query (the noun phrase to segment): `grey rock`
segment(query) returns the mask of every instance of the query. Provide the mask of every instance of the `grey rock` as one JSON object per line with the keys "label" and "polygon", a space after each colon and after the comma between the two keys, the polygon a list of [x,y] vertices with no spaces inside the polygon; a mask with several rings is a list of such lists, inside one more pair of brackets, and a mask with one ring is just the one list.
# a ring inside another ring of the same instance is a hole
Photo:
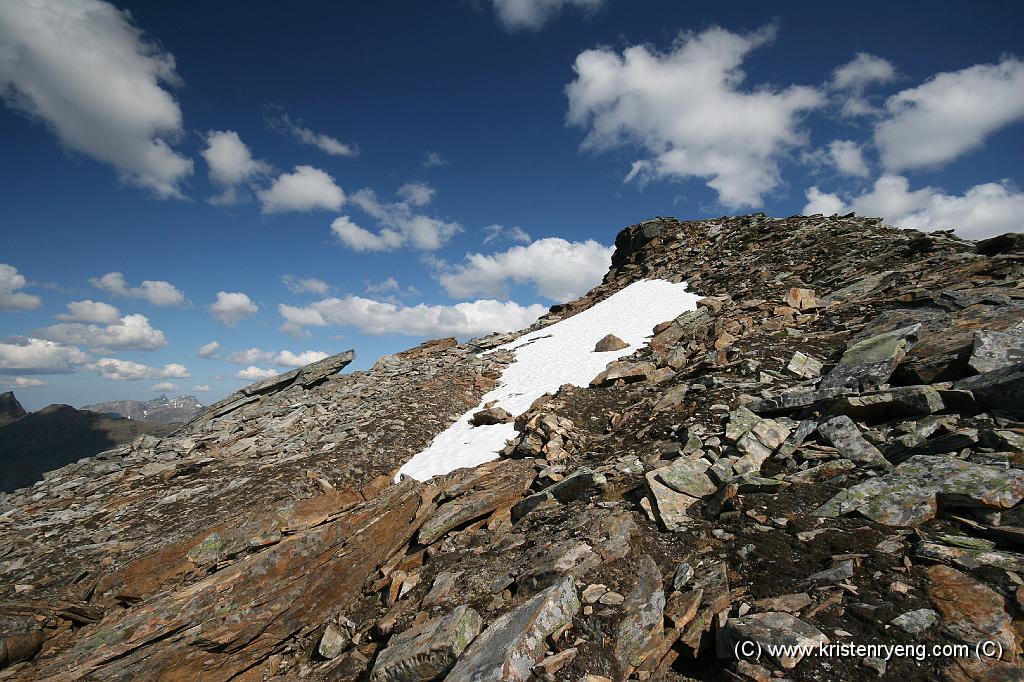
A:
{"label": "grey rock", "polygon": [[828,569],[808,576],[807,580],[813,582],[821,581],[830,582],[837,582],[853,576],[854,572],[853,561],[849,559],[840,562]]}
{"label": "grey rock", "polygon": [[844,353],[837,366],[830,371],[818,386],[822,389],[842,388],[869,389],[887,383],[896,367],[912,346],[921,327],[919,323],[868,338],[850,345]]}
{"label": "grey rock", "polygon": [[636,585],[623,602],[623,615],[617,629],[615,656],[622,668],[627,669],[636,668],[644,661],[663,630],[665,599],[660,570],[650,556],[643,554],[638,565]]}
{"label": "grey rock", "polygon": [[859,463],[869,463],[875,465],[888,466],[888,463],[876,447],[867,442],[854,422],[848,416],[840,415],[819,424],[818,431],[831,445],[837,449],[841,457]]}
{"label": "grey rock", "polygon": [[954,388],[971,391],[978,406],[987,409],[997,409],[1006,411],[1024,419],[1024,362],[1022,362],[958,381]]}
{"label": "grey rock", "polygon": [[424,682],[437,679],[446,673],[479,633],[482,623],[480,615],[470,607],[464,605],[457,608],[446,616],[429,620],[392,638],[387,647],[378,656],[371,673],[371,682]]}
{"label": "grey rock", "polygon": [[498,617],[466,650],[445,679],[451,682],[494,682],[510,680],[517,682],[524,682],[530,678],[532,667],[544,658],[547,638],[569,624],[581,606],[573,577],[567,577],[536,595],[520,606]]}
{"label": "grey rock", "polygon": [[1024,323],[1019,323],[1003,331],[983,330],[975,331],[972,352],[967,364],[976,372],[982,373],[1004,368],[1024,361]]}
{"label": "grey rock", "polygon": [[811,378],[819,376],[823,367],[822,362],[801,352],[795,352],[787,365],[786,370],[795,375],[804,378]]}
{"label": "grey rock", "polygon": [[879,419],[889,419],[905,416],[921,416],[930,415],[945,408],[940,392],[929,386],[912,386],[877,392],[841,397],[832,404],[829,410],[830,414],[846,415],[854,419],[869,421]]}
{"label": "grey rock", "polygon": [[[829,639],[817,628],[787,613],[779,612],[768,612],[729,619],[724,628],[725,640],[719,652],[720,657],[731,657],[735,643],[747,640],[753,641],[761,645],[761,650],[784,669],[792,669],[801,661],[804,651],[829,643]],[[773,656],[768,653],[768,646],[775,647],[786,645],[792,646],[784,653],[780,652]]]}
{"label": "grey rock", "polygon": [[710,465],[705,459],[679,459],[668,466],[655,470],[658,480],[676,492],[681,493],[697,498],[714,493],[717,489],[716,485],[711,481],[706,472]]}
{"label": "grey rock", "polygon": [[528,496],[514,506],[511,511],[513,522],[517,521],[525,516],[531,511],[547,500],[552,500],[562,503],[589,498],[601,494],[607,485],[607,479],[605,475],[585,467],[581,467],[565,478],[558,482],[533,495]]}
{"label": "grey rock", "polygon": [[327,659],[333,659],[340,655],[351,640],[346,632],[332,622],[327,625],[318,646],[318,653],[323,657]]}

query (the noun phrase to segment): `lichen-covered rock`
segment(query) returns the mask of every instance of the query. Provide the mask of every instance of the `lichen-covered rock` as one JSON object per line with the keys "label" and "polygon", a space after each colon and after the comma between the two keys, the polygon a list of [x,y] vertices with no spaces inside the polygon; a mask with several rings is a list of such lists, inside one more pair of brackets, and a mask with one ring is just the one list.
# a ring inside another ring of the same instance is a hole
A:
{"label": "lichen-covered rock", "polygon": [[568,625],[581,606],[576,590],[575,579],[567,577],[536,595],[520,606],[499,617],[484,630],[465,651],[446,678],[450,682],[494,682],[505,681],[524,682],[530,678],[532,667],[545,658],[547,638]]}
{"label": "lichen-covered rock", "polygon": [[920,328],[920,324],[916,324],[874,336],[852,344],[845,351],[836,367],[827,374],[818,387],[824,389],[841,388],[845,387],[866,389],[877,387],[887,382],[898,364],[912,345]]}
{"label": "lichen-covered rock", "polygon": [[817,429],[827,441],[837,449],[841,457],[860,463],[867,463],[880,466],[887,467],[888,463],[878,449],[866,441],[858,428],[848,416],[842,415],[828,420],[819,424]]}
{"label": "lichen-covered rock", "polygon": [[480,632],[482,621],[479,613],[464,604],[445,616],[426,621],[393,637],[374,663],[371,675],[372,682],[426,682],[440,678],[452,667],[458,658]]}
{"label": "lichen-covered rock", "polygon": [[624,614],[618,626],[615,650],[616,659],[627,677],[632,670],[643,663],[663,629],[665,598],[660,570],[650,556],[645,555],[641,557],[634,587],[624,600],[623,607]]}
{"label": "lichen-covered rock", "polygon": [[[759,645],[764,655],[786,669],[793,669],[804,658],[804,652],[829,643],[829,638],[816,628],[790,614],[782,612],[767,612],[729,619],[724,630],[726,643],[720,652],[720,656],[731,656],[733,652],[733,644],[742,641],[752,641]],[[775,648],[789,647],[784,650]]]}

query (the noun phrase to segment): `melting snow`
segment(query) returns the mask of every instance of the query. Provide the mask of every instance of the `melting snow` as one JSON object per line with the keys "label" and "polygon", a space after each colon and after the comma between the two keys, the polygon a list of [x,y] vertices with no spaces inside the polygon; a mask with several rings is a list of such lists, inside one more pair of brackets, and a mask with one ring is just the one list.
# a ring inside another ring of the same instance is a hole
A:
{"label": "melting snow", "polygon": [[[464,467],[473,467],[496,458],[499,452],[516,433],[512,423],[473,427],[469,422],[472,415],[492,400],[513,415],[521,414],[544,393],[555,392],[563,384],[585,386],[612,361],[631,354],[648,343],[654,326],[695,308],[699,296],[687,292],[685,283],[675,284],[662,280],[644,280],[632,284],[577,315],[526,335],[498,348],[516,351],[515,360],[504,371],[496,388],[484,395],[479,406],[467,411],[460,419],[434,439],[430,446],[416,455],[399,470],[398,479],[404,474],[421,481]],[[608,334],[614,334],[630,345],[623,350],[597,353],[593,350],[596,342]]]}

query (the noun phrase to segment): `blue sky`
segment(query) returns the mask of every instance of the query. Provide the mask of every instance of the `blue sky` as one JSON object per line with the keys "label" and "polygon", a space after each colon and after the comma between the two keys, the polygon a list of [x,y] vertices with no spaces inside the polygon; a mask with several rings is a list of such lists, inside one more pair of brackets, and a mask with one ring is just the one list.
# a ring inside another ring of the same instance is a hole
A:
{"label": "blue sky", "polygon": [[286,11],[271,3],[218,2],[194,5],[90,0],[14,0],[0,4],[0,181],[0,390],[14,389],[26,407],[191,393],[208,403],[261,376],[353,346],[358,369],[431,336],[472,336],[526,325],[553,302],[576,297],[602,278],[617,230],[654,214],[696,218],[762,210],[773,215],[854,210],[920,229],[959,228],[964,236],[979,237],[1020,229],[1024,206],[1019,169],[1024,150],[1024,12],[1018,3],[861,3],[825,8],[819,3],[734,3],[729,7],[650,0],[494,0],[437,2],[311,3]]}

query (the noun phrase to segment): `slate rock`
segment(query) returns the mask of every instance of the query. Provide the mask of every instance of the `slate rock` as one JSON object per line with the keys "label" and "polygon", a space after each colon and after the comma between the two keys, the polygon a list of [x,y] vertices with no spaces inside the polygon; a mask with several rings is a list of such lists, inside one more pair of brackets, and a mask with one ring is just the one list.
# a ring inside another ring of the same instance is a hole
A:
{"label": "slate rock", "polygon": [[567,577],[539,593],[518,607],[498,617],[468,647],[445,679],[449,682],[496,682],[503,681],[526,682],[530,677],[532,668],[545,657],[547,638],[571,623],[581,604],[576,592],[576,585],[573,577]]}
{"label": "slate rock", "polygon": [[668,466],[655,470],[658,480],[676,492],[685,494],[697,498],[714,493],[718,488],[705,473],[711,465],[705,459],[684,459],[677,460]]}
{"label": "slate rock", "polygon": [[1022,362],[958,381],[954,386],[958,389],[971,391],[978,406],[985,409],[1000,409],[1015,415],[1020,418],[1024,418],[1024,362]]}
{"label": "slate rock", "polygon": [[929,386],[911,386],[881,391],[840,397],[829,407],[829,413],[846,415],[856,420],[868,421],[879,420],[887,420],[897,417],[908,417],[929,415],[945,409],[945,404],[939,391]]}
{"label": "slate rock", "polygon": [[1004,368],[1016,364],[1024,362],[1024,323],[1019,323],[1003,331],[983,330],[975,331],[972,352],[967,364],[978,373],[982,373]]}
{"label": "slate rock", "polygon": [[618,626],[615,648],[615,657],[624,671],[628,671],[640,666],[647,657],[663,630],[665,598],[660,570],[650,556],[644,554],[640,559],[637,569],[635,586],[626,597],[623,604],[623,616]]}
{"label": "slate rock", "polygon": [[613,334],[608,334],[597,342],[594,349],[594,352],[607,352],[621,350],[628,348],[629,344]]}
{"label": "slate rock", "polygon": [[474,413],[470,419],[470,424],[474,426],[479,426],[492,425],[511,422],[515,419],[509,412],[500,407],[492,407],[480,410]]}
{"label": "slate rock", "polygon": [[370,676],[371,682],[426,682],[440,678],[452,667],[458,658],[480,632],[482,621],[479,613],[464,604],[445,616],[428,620],[393,637],[377,658]]}
{"label": "slate rock", "polygon": [[938,613],[931,609],[919,609],[912,611],[906,612],[898,616],[891,621],[891,624],[896,626],[908,633],[914,635],[919,634],[933,625],[938,619]]}
{"label": "slate rock", "polygon": [[[763,654],[785,669],[792,669],[801,661],[804,649],[813,649],[821,645],[827,645],[830,641],[820,630],[788,613],[780,612],[769,612],[728,619],[724,631],[726,644],[719,653],[720,657],[732,657],[734,644],[748,640],[760,644]],[[784,653],[780,651],[774,656],[769,653],[768,647],[787,646],[796,647]]]}
{"label": "slate rock", "polygon": [[893,372],[914,342],[921,325],[915,324],[871,337],[849,345],[836,367],[829,372],[819,385],[819,389],[848,388],[871,389],[887,383]]}
{"label": "slate rock", "polygon": [[818,424],[818,431],[839,453],[840,457],[856,462],[888,467],[888,463],[876,447],[867,442],[856,425],[848,416],[840,415]]}

